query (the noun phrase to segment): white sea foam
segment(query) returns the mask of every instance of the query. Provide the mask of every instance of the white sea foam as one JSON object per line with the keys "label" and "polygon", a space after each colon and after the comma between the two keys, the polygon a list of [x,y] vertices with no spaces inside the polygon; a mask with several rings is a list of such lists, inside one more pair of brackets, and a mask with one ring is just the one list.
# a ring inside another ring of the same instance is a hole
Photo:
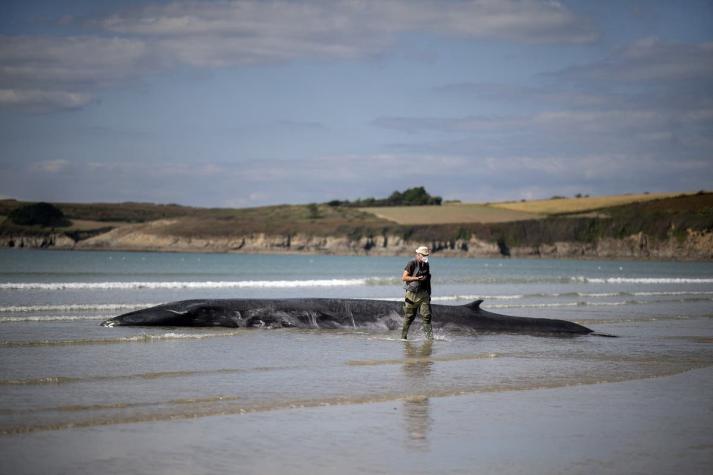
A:
{"label": "white sea foam", "polygon": [[88,311],[110,311],[138,309],[160,305],[157,303],[133,304],[117,304],[76,304],[54,305],[40,305],[18,306],[0,306],[0,313],[20,313],[43,312],[65,312]]}
{"label": "white sea foam", "polygon": [[487,305],[487,309],[500,308],[498,309],[509,308],[549,308],[566,307],[589,306],[593,307],[616,306],[641,305],[676,302],[696,301],[701,299],[688,300],[684,299],[680,300],[633,300],[610,301],[584,301],[566,302],[544,303],[534,303],[530,304],[526,303],[504,304],[491,304]]}
{"label": "white sea foam", "polygon": [[690,295],[713,295],[713,291],[653,291],[651,292],[632,292],[631,295],[638,296],[667,296]]}
{"label": "white sea foam", "polygon": [[[396,279],[372,277],[369,278],[333,279],[287,280],[255,280],[233,281],[160,281],[156,282],[146,281],[104,282],[10,282],[0,283],[0,290],[107,290],[160,289],[220,289],[243,288],[277,288],[335,287],[364,286],[368,285],[387,286],[396,284]],[[713,283],[713,278],[675,278],[653,277],[638,278],[618,277],[607,277],[603,278],[580,276],[573,276],[554,280],[558,282],[566,281],[599,284],[702,284]],[[468,281],[475,284],[484,282],[491,283],[501,282],[510,283],[515,281],[511,278],[499,279],[484,278],[486,279],[469,279]],[[492,296],[478,296],[479,298],[496,299],[517,299],[523,296],[508,296],[494,295]],[[461,296],[466,300],[472,296]],[[546,279],[541,282],[551,281],[553,279]],[[533,282],[540,282],[536,278]]]}
{"label": "white sea foam", "polygon": [[[444,295],[432,296],[431,301],[436,302],[464,301],[469,302],[476,300],[483,300],[487,302],[498,300],[503,301],[529,299],[543,299],[575,297],[591,298],[630,297],[669,296],[673,297],[698,296],[713,296],[713,291],[653,291],[651,292],[593,292],[545,293],[498,295]],[[515,308],[525,306],[583,306],[587,305],[602,306],[631,304],[665,302],[669,300],[641,300],[630,300],[623,302],[605,302],[587,301],[565,302],[545,304],[521,304],[517,303],[509,304],[499,304],[489,305],[501,308]],[[369,300],[402,301],[404,297],[370,297]],[[700,298],[687,299],[683,297],[682,301],[693,300],[700,300]]]}
{"label": "white sea foam", "polygon": [[560,293],[550,293],[530,294],[524,296],[526,297],[579,297],[602,298],[628,296],[685,296],[690,295],[690,296],[713,295],[713,291],[689,291],[684,290],[680,291],[633,291],[629,292],[625,291],[611,292],[582,292]]}
{"label": "white sea foam", "polygon": [[465,300],[470,301],[482,299],[483,300],[514,300],[521,299],[525,297],[524,295],[514,294],[516,295],[457,295],[439,296],[435,296],[430,299],[433,301],[444,301]]}
{"label": "white sea foam", "polygon": [[339,287],[368,285],[369,279],[364,278],[358,279],[332,279],[310,280],[279,280],[269,281],[265,280],[231,281],[185,281],[163,282],[140,282],[136,281],[126,282],[80,282],[14,283],[0,283],[0,290],[99,290],[130,289],[196,289],[251,288],[289,288],[312,287]]}
{"label": "white sea foam", "polygon": [[83,315],[85,316],[77,315],[26,315],[24,316],[0,316],[0,323],[23,322],[45,322],[68,321],[95,320],[100,320],[107,319],[109,315]]}
{"label": "white sea foam", "polygon": [[554,308],[567,307],[590,306],[614,306],[633,305],[645,303],[643,302],[628,300],[630,301],[606,302],[592,302],[586,301],[568,302],[548,303],[526,304],[498,304],[488,305],[486,310],[496,308],[500,309],[515,308]]}
{"label": "white sea foam", "polygon": [[619,292],[608,292],[594,293],[580,292],[576,292],[575,295],[581,297],[588,297],[599,298],[619,296],[624,295],[623,293]]}
{"label": "white sea foam", "polygon": [[654,277],[638,278],[618,277],[596,278],[590,277],[579,276],[570,278],[573,281],[579,282],[594,283],[619,284],[692,284],[713,283],[713,278],[664,278]]}
{"label": "white sea foam", "polygon": [[528,304],[497,304],[487,305],[487,308],[484,308],[485,310],[497,308],[499,309],[516,308],[539,308],[562,307],[572,307],[576,306],[585,305],[585,303],[575,302],[564,302],[560,303],[550,303]]}

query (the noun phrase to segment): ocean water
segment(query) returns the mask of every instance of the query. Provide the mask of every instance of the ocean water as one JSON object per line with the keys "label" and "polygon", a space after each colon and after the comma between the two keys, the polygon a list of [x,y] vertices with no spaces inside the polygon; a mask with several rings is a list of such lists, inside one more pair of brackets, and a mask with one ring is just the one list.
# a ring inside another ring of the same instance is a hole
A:
{"label": "ocean water", "polygon": [[[399,341],[399,332],[355,330],[100,327],[102,319],[168,301],[198,298],[325,297],[402,299],[400,276],[407,257],[140,253],[0,250],[0,472],[14,473],[215,473],[229,470],[240,473],[471,473],[479,471],[506,473],[667,473],[666,461],[684,459],[689,474],[713,462],[713,419],[713,263],[432,258],[434,304],[461,305],[482,297],[484,309],[506,314],[571,320],[617,338],[436,332],[434,343],[424,341],[417,318],[409,342]],[[657,421],[665,414],[679,421],[677,445],[666,439],[641,439],[628,449],[610,444],[628,432],[641,436],[626,420],[635,401],[642,418]],[[602,417],[612,417],[613,430],[598,435],[559,421],[558,409],[584,426],[601,424]],[[492,442],[473,444],[472,433],[509,437],[510,453]],[[567,433],[581,438],[581,446],[567,436],[568,453],[557,451]],[[526,435],[516,433],[521,426],[530,428]]]}

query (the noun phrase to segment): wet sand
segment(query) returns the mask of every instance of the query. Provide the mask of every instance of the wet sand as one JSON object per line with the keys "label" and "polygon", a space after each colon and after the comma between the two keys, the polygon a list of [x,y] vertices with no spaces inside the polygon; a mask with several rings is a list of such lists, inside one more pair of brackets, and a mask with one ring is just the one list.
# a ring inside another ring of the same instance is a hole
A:
{"label": "wet sand", "polygon": [[168,422],[152,422],[34,433],[1,438],[0,473],[95,473],[99,467],[103,473],[211,473],[228,472],[245,474],[410,473],[586,474],[593,473],[630,474],[709,473],[713,460],[713,366],[671,376],[622,382],[547,389],[480,393],[460,396],[432,398],[415,397],[377,403],[286,409],[229,416],[219,416]]}

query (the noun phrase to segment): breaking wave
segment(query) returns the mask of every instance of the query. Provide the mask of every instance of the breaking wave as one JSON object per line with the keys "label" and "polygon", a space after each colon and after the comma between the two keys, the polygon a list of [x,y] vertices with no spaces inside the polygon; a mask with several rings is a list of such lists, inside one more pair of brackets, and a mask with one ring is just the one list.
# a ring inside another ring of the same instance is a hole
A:
{"label": "breaking wave", "polygon": [[29,315],[25,315],[23,316],[0,316],[0,323],[21,322],[47,322],[70,321],[95,320],[101,320],[106,319],[109,315]]}
{"label": "breaking wave", "polygon": [[483,309],[505,309],[528,308],[547,308],[570,307],[582,307],[587,306],[592,307],[596,307],[640,305],[646,305],[676,302],[688,302],[709,301],[713,300],[709,298],[698,298],[694,299],[658,300],[637,300],[633,299],[618,301],[577,301],[546,303],[525,303],[503,304],[484,304]]}
{"label": "breaking wave", "polygon": [[618,277],[596,278],[591,277],[577,276],[570,279],[575,282],[595,283],[618,284],[696,284],[713,283],[713,278],[670,278],[652,277],[640,278]]}
{"label": "breaking wave", "polygon": [[125,304],[116,303],[111,304],[70,304],[48,305],[11,306],[0,306],[0,312],[7,313],[52,312],[94,311],[132,310],[159,305],[159,303]]}
{"label": "breaking wave", "polygon": [[288,288],[311,287],[331,287],[360,286],[367,285],[370,280],[365,278],[357,279],[327,279],[305,280],[278,280],[272,281],[266,280],[230,281],[184,281],[162,282],[60,282],[34,283],[0,283],[0,290],[96,290],[137,289],[219,289],[242,288]]}
{"label": "breaking wave", "polygon": [[[365,277],[361,278],[339,279],[272,280],[213,281],[136,281],[114,282],[8,282],[0,283],[0,290],[48,290],[52,291],[71,290],[117,290],[154,289],[230,289],[253,288],[275,289],[286,288],[384,286],[401,285],[398,278]],[[493,277],[489,276],[471,276],[445,280],[444,283],[454,284],[493,284],[532,283],[576,283],[609,284],[707,284],[713,283],[713,278],[626,277],[591,277],[581,276],[533,278],[514,276]],[[493,299],[504,298],[499,296],[492,296]],[[515,296],[508,298],[519,298]]]}
{"label": "breaking wave", "polygon": [[[431,301],[471,301],[481,299],[487,302],[494,300],[510,300],[558,298],[577,297],[598,299],[600,298],[623,297],[684,297],[689,296],[694,298],[682,299],[688,301],[701,301],[710,300],[706,297],[713,297],[713,291],[634,291],[630,292],[624,291],[616,292],[574,292],[552,293],[539,293],[500,295],[455,295],[433,296]],[[619,304],[613,303],[599,302],[603,305]],[[573,305],[574,303],[568,301],[567,305]],[[403,300],[401,298],[389,300]],[[556,306],[562,304],[551,304]],[[648,301],[645,303],[650,303],[653,301]]]}

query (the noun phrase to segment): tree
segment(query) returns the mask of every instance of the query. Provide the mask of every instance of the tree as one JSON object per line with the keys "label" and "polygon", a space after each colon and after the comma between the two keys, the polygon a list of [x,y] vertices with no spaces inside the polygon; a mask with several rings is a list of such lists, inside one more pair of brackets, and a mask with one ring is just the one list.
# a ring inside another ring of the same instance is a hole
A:
{"label": "tree", "polygon": [[20,207],[14,210],[8,215],[8,219],[15,224],[28,226],[35,225],[46,227],[63,227],[68,226],[72,223],[66,218],[61,210],[50,203],[40,202]]}

